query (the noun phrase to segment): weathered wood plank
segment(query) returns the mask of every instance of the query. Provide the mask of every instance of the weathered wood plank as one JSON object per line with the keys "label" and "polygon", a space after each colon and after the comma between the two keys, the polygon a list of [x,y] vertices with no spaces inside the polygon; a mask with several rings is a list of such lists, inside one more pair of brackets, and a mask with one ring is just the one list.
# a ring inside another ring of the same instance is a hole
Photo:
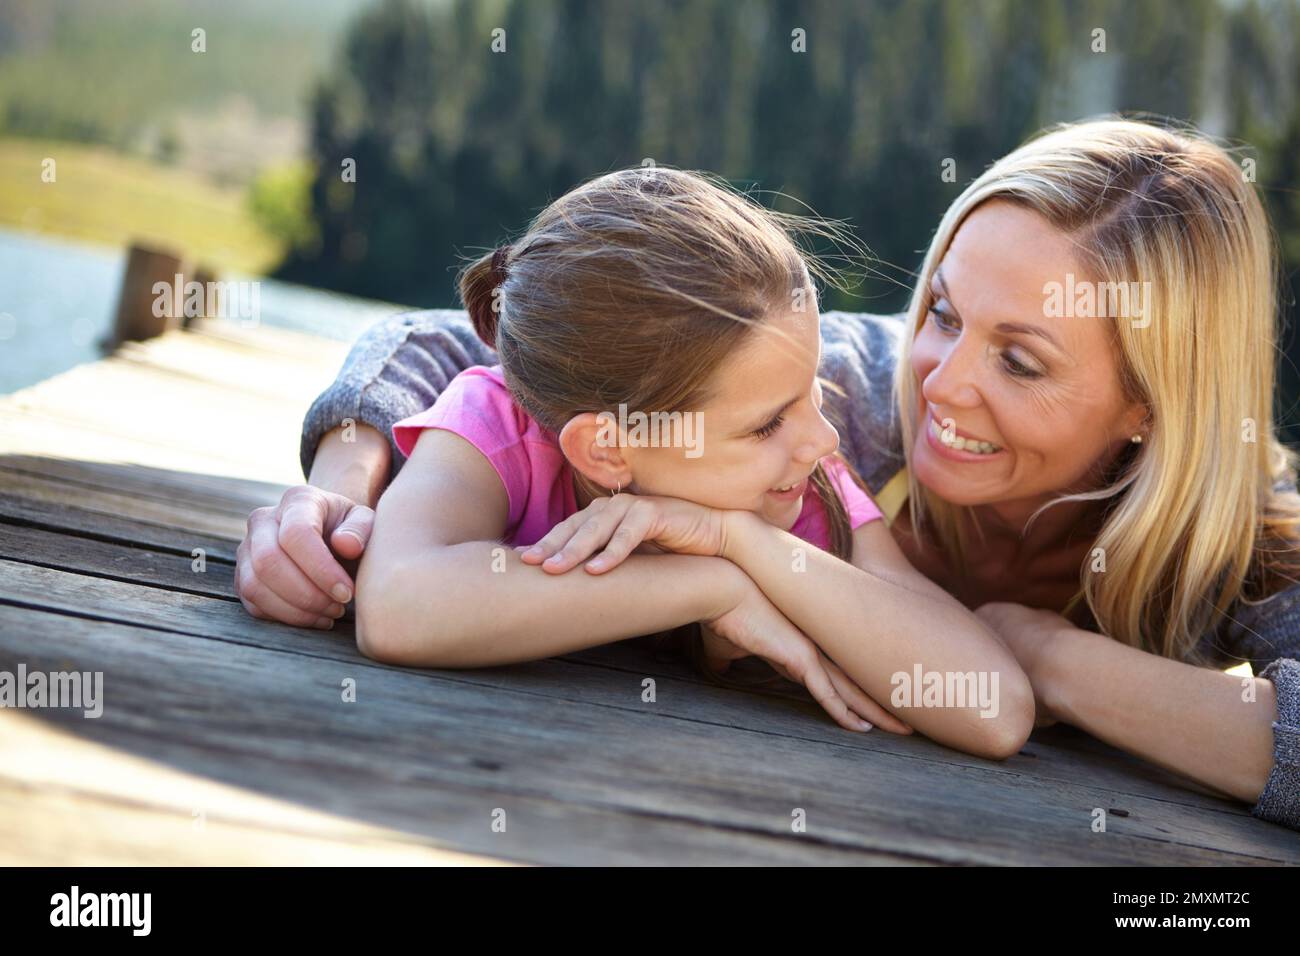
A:
{"label": "weathered wood plank", "polygon": [[70,506],[108,516],[121,516],[207,537],[223,538],[237,545],[246,531],[247,514],[240,518],[230,513],[206,512],[156,499],[98,489],[7,470],[0,469],[0,495],[31,500],[54,506]]}
{"label": "weathered wood plank", "polygon": [[205,534],[101,512],[90,511],[64,503],[50,503],[0,492],[0,520],[15,526],[33,527],[70,534],[93,540],[104,540],[131,547],[138,546],[188,555],[195,547],[204,548],[208,558],[230,563],[234,562],[237,543],[228,538],[216,538]]}
{"label": "weathered wood plank", "polygon": [[[0,522],[0,558],[154,587],[182,591],[230,600],[234,600],[234,568],[231,564],[205,556],[204,572],[193,571],[193,559],[189,552],[177,553],[117,544]],[[146,592],[134,595],[137,602],[148,602],[152,596]]]}
{"label": "weathered wood plank", "polygon": [[[347,812],[370,823],[430,835],[471,852],[489,852],[483,845],[457,843],[457,830],[427,829],[424,784],[464,786],[479,817],[515,794],[541,794],[560,803],[620,808],[632,829],[644,815],[686,819],[724,831],[740,830],[793,840],[789,822],[795,807],[808,811],[810,836],[823,843],[876,853],[960,863],[1240,863],[1300,860],[1300,842],[1285,831],[1236,814],[1209,812],[1129,794],[1124,800],[1129,817],[1111,816],[1108,834],[1090,832],[1092,807],[1113,807],[1113,793],[1083,783],[1064,785],[998,769],[958,766],[872,749],[854,734],[838,744],[759,733],[740,726],[665,717],[657,701],[638,712],[502,688],[489,695],[470,683],[346,662],[0,606],[0,658],[38,668],[74,667],[105,672],[105,696],[115,701],[98,721],[73,718],[82,733],[223,780],[315,806],[326,791],[332,800],[358,801],[369,810]],[[531,829],[504,857],[527,860],[570,853]],[[357,680],[358,704],[340,704],[340,681]],[[603,859],[604,848],[588,834],[582,859]],[[390,800],[383,818],[372,817],[376,788]],[[663,860],[651,847],[644,858]]]}
{"label": "weathered wood plank", "polygon": [[90,743],[30,716],[0,711],[0,866],[200,865],[243,866],[260,865],[498,865],[491,858],[452,852],[405,834],[374,827],[227,786]]}
{"label": "weathered wood plank", "polygon": [[[681,690],[668,698],[664,713],[677,717],[826,742],[837,742],[845,733],[829,721],[799,687],[782,694],[733,693],[707,683],[680,662],[662,659],[641,642],[626,642],[512,670],[503,668],[468,671],[421,672],[492,689],[511,687],[558,698],[640,710],[641,682],[647,677]],[[224,605],[169,592],[145,597],[128,585],[112,582],[88,582],[75,575],[18,567],[0,561],[8,585],[0,581],[0,599],[103,619],[343,661],[356,660],[350,619],[343,620],[333,635],[251,620],[228,591]],[[873,735],[866,747],[962,766],[1002,768],[1014,774],[1064,782],[1081,779],[1111,791],[1116,806],[1131,794],[1245,816],[1244,808],[1207,793],[1187,790],[1171,774],[1098,743],[1095,752],[1079,752],[1079,742],[1093,740],[1067,728],[1038,731],[1023,753],[1000,765],[956,752],[917,737],[905,741],[882,732]],[[159,585],[197,592],[198,587],[184,577],[205,578],[189,571],[189,562],[174,558]],[[141,573],[154,562],[124,563],[110,550],[91,560],[91,549],[73,559],[120,572],[121,562]],[[615,672],[594,677],[571,665],[594,666]],[[75,546],[59,545],[57,553],[73,551]]]}
{"label": "weathered wood plank", "polygon": [[44,477],[58,483],[124,493],[186,505],[203,511],[239,517],[246,515],[255,508],[278,503],[285,489],[283,484],[226,477],[216,477],[191,472],[157,468],[130,463],[79,460],[59,457],[18,454],[0,454],[0,472],[10,471],[30,476]]}
{"label": "weathered wood plank", "polygon": [[[427,724],[366,728],[370,722],[339,701],[337,674],[324,672],[304,685],[300,658],[290,664],[244,648],[194,658],[185,648],[204,650],[214,645],[169,635],[42,614],[26,614],[21,620],[40,650],[22,654],[29,667],[65,667],[91,643],[105,652],[105,709],[102,718],[88,720],[62,710],[39,712],[66,730],[183,771],[370,825],[396,830],[443,847],[515,860],[557,863],[602,862],[862,863],[913,862],[906,853],[901,857],[826,844],[816,838],[800,841],[724,825],[716,827],[674,813],[621,805],[602,796],[608,785],[601,781],[590,793],[555,796],[544,781],[503,783],[501,739],[521,744],[506,728],[497,728],[490,743],[443,731],[429,735]],[[358,683],[391,718],[402,712],[437,710],[437,702],[420,696],[393,700],[365,674]],[[12,608],[0,607],[0,666],[13,667]],[[506,833],[492,831],[493,811],[506,810]],[[229,813],[219,801],[198,806],[211,817]],[[299,711],[291,720],[285,708]]]}

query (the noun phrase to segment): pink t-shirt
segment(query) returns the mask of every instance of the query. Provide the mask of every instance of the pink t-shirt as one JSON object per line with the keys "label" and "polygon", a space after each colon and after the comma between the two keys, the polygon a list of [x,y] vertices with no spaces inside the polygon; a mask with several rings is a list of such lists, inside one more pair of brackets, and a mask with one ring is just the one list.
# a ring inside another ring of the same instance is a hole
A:
{"label": "pink t-shirt", "polygon": [[[531,545],[547,534],[554,526],[577,511],[571,468],[560,449],[556,434],[544,428],[515,403],[506,386],[499,366],[473,366],[456,375],[431,408],[395,423],[392,435],[401,452],[409,457],[423,428],[439,428],[451,431],[468,441],[488,459],[504,483],[510,505],[504,542],[514,545]],[[846,467],[838,458],[828,457],[822,463],[844,502],[852,529],[883,516],[873,501],[851,478]],[[815,492],[804,495],[802,511],[789,532],[825,550],[830,548],[829,525],[821,499]]]}

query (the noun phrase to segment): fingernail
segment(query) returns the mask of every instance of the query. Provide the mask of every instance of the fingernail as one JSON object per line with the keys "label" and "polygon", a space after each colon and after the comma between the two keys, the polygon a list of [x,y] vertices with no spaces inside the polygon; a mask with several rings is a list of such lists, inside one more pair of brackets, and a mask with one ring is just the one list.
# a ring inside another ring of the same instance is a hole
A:
{"label": "fingernail", "polygon": [[873,725],[865,720],[860,720],[859,723],[864,732],[873,730]]}
{"label": "fingernail", "polygon": [[346,609],[344,605],[340,604],[333,604],[328,610],[328,616],[335,619],[339,618],[345,613]]}
{"label": "fingernail", "polygon": [[340,603],[345,604],[351,601],[352,593],[350,588],[340,583],[335,585],[332,589],[331,594]]}
{"label": "fingernail", "polygon": [[323,629],[332,629],[335,622],[329,618],[323,617],[318,619],[316,626]]}

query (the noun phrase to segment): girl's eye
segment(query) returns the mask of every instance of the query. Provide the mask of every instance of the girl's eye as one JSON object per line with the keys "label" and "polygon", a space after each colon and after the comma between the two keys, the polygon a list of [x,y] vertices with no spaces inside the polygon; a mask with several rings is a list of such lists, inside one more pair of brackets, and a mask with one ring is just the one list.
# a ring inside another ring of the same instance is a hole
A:
{"label": "girl's eye", "polygon": [[935,323],[942,331],[949,332],[954,332],[958,330],[956,325],[952,321],[952,316],[944,310],[933,305],[927,310]]}
{"label": "girl's eye", "polygon": [[784,415],[779,415],[768,423],[751,433],[761,440],[769,437],[777,431],[783,423],[784,419]]}

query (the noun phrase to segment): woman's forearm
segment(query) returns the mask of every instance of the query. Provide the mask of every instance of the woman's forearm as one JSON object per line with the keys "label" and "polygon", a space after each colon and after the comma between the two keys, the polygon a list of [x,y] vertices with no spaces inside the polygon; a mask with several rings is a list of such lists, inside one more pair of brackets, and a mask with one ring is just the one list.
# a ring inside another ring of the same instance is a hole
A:
{"label": "woman's forearm", "polygon": [[[838,559],[746,513],[729,513],[724,555],[734,561],[787,617],[814,641],[870,696],[932,739],[969,752],[1001,758],[1016,752],[1032,730],[1034,715],[1033,691],[1015,658],[991,631],[960,603],[927,582],[909,588],[901,579],[873,574]],[[993,693],[988,707],[969,700],[963,707],[945,699],[942,706],[893,706],[891,699],[899,673],[914,684],[916,669],[945,678],[971,674]],[[803,550],[801,571],[792,568],[796,547]]]}
{"label": "woman's forearm", "polygon": [[1040,692],[1056,717],[1124,750],[1205,785],[1254,804],[1267,783],[1274,758],[1273,722],[1278,718],[1274,687],[1268,680],[1244,678],[1162,657],[1127,646],[1097,633],[1072,629],[1047,645]]}
{"label": "woman's forearm", "polygon": [[496,542],[471,542],[436,548],[400,561],[371,553],[362,562],[358,577],[357,644],[366,655],[396,665],[441,667],[480,667],[546,658],[631,637],[655,633],[718,616],[739,602],[743,588],[753,586],[738,568],[721,558],[683,555],[635,555],[608,575],[549,575],[537,567],[524,564],[512,548]]}
{"label": "woman's forearm", "polygon": [[377,430],[363,423],[357,423],[349,428],[336,428],[326,433],[319,443],[308,480],[310,485],[338,494],[369,507],[375,506],[388,480],[391,453],[387,439]]}

